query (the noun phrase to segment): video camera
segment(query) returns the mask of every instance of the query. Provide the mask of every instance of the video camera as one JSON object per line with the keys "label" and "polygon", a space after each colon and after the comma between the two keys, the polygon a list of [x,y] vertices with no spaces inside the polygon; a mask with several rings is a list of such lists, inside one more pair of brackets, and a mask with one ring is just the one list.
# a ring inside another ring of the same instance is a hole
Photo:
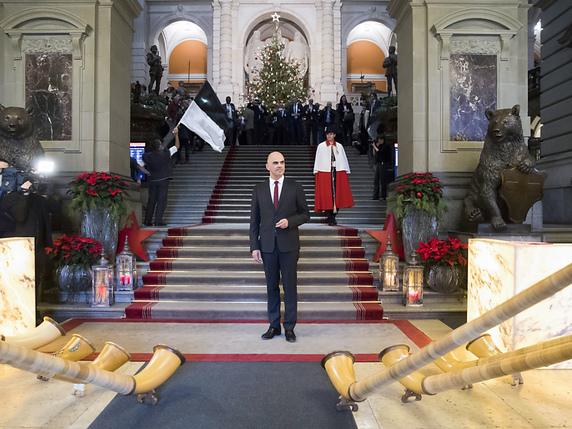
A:
{"label": "video camera", "polygon": [[27,181],[31,182],[32,185],[29,189],[30,192],[35,192],[44,195],[51,195],[53,192],[53,184],[45,177],[39,174],[27,171],[22,171],[14,167],[6,167],[1,172],[1,178],[0,189],[2,192],[7,191],[7,192],[20,191],[23,184]]}

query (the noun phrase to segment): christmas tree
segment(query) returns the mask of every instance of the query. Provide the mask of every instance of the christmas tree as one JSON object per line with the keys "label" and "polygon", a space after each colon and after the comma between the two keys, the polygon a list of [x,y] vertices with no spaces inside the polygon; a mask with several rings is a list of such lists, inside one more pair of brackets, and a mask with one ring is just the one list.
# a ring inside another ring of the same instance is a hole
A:
{"label": "christmas tree", "polygon": [[283,104],[288,104],[295,98],[301,102],[305,102],[309,92],[309,88],[305,86],[304,77],[301,72],[303,68],[301,61],[294,59],[287,61],[284,55],[284,45],[280,39],[278,32],[278,26],[276,26],[271,41],[259,54],[263,65],[261,69],[257,70],[253,70],[253,77],[247,86],[249,102],[258,97],[269,109],[276,108]]}

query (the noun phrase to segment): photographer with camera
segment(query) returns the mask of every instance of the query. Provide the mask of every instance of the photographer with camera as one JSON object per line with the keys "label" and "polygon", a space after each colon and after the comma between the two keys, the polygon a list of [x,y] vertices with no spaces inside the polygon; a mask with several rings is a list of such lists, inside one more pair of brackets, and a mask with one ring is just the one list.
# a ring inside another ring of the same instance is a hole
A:
{"label": "photographer with camera", "polygon": [[33,173],[26,173],[9,166],[6,161],[0,159],[0,238],[19,237],[35,237],[36,292],[37,302],[41,299],[45,283],[51,279],[50,258],[45,254],[44,249],[53,245],[52,240],[50,220],[50,213],[57,213],[60,209],[59,204],[52,198],[34,191],[36,186],[41,191],[49,191],[49,185]]}
{"label": "photographer with camera", "polygon": [[374,189],[372,200],[380,200],[380,189],[381,191],[381,199],[386,201],[388,184],[393,180],[393,147],[385,141],[385,134],[378,134],[372,143],[372,147],[375,164]]}

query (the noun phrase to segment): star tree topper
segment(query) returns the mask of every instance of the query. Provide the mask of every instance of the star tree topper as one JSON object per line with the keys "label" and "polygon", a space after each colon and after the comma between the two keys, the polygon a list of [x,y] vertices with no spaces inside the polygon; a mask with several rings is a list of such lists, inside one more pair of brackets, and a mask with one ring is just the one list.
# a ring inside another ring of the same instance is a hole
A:
{"label": "star tree topper", "polygon": [[276,12],[272,15],[271,15],[273,22],[279,22],[280,15]]}

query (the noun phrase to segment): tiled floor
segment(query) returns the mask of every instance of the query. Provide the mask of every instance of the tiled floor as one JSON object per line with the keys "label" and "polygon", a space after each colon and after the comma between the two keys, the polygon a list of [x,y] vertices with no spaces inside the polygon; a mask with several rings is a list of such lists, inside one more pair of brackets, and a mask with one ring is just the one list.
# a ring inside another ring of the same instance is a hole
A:
{"label": "tiled floor", "polygon": [[[397,383],[391,384],[359,404],[359,411],[354,413],[359,429],[398,428],[560,428],[572,426],[572,370],[533,370],[523,374],[525,384],[513,387],[508,376],[478,384],[467,390],[450,390],[434,396],[424,396],[420,402],[401,403],[404,387]],[[412,346],[412,351],[416,350],[413,343],[391,324],[362,324],[340,325],[299,324],[296,330],[299,338],[296,344],[285,343],[283,335],[267,342],[258,338],[267,326],[263,324],[198,324],[84,323],[70,332],[83,335],[92,341],[99,351],[104,341],[114,341],[133,353],[150,353],[154,344],[163,343],[178,347],[183,353],[198,354],[254,353],[261,354],[322,354],[339,349],[345,349],[361,355],[376,353],[388,345],[404,341]],[[52,380],[41,382],[32,374],[0,364],[0,428],[86,428],[114,397],[114,393],[92,385],[85,386],[85,397],[73,396],[73,384]],[[451,330],[447,326],[436,320],[411,321],[418,328],[431,338],[438,338]],[[355,363],[356,379],[361,380],[383,368],[381,363]],[[136,362],[124,365],[118,372],[133,375],[142,364]],[[421,371],[427,375],[440,373],[432,363]],[[57,343],[49,347],[57,350]],[[139,406],[134,398],[132,406]]]}

